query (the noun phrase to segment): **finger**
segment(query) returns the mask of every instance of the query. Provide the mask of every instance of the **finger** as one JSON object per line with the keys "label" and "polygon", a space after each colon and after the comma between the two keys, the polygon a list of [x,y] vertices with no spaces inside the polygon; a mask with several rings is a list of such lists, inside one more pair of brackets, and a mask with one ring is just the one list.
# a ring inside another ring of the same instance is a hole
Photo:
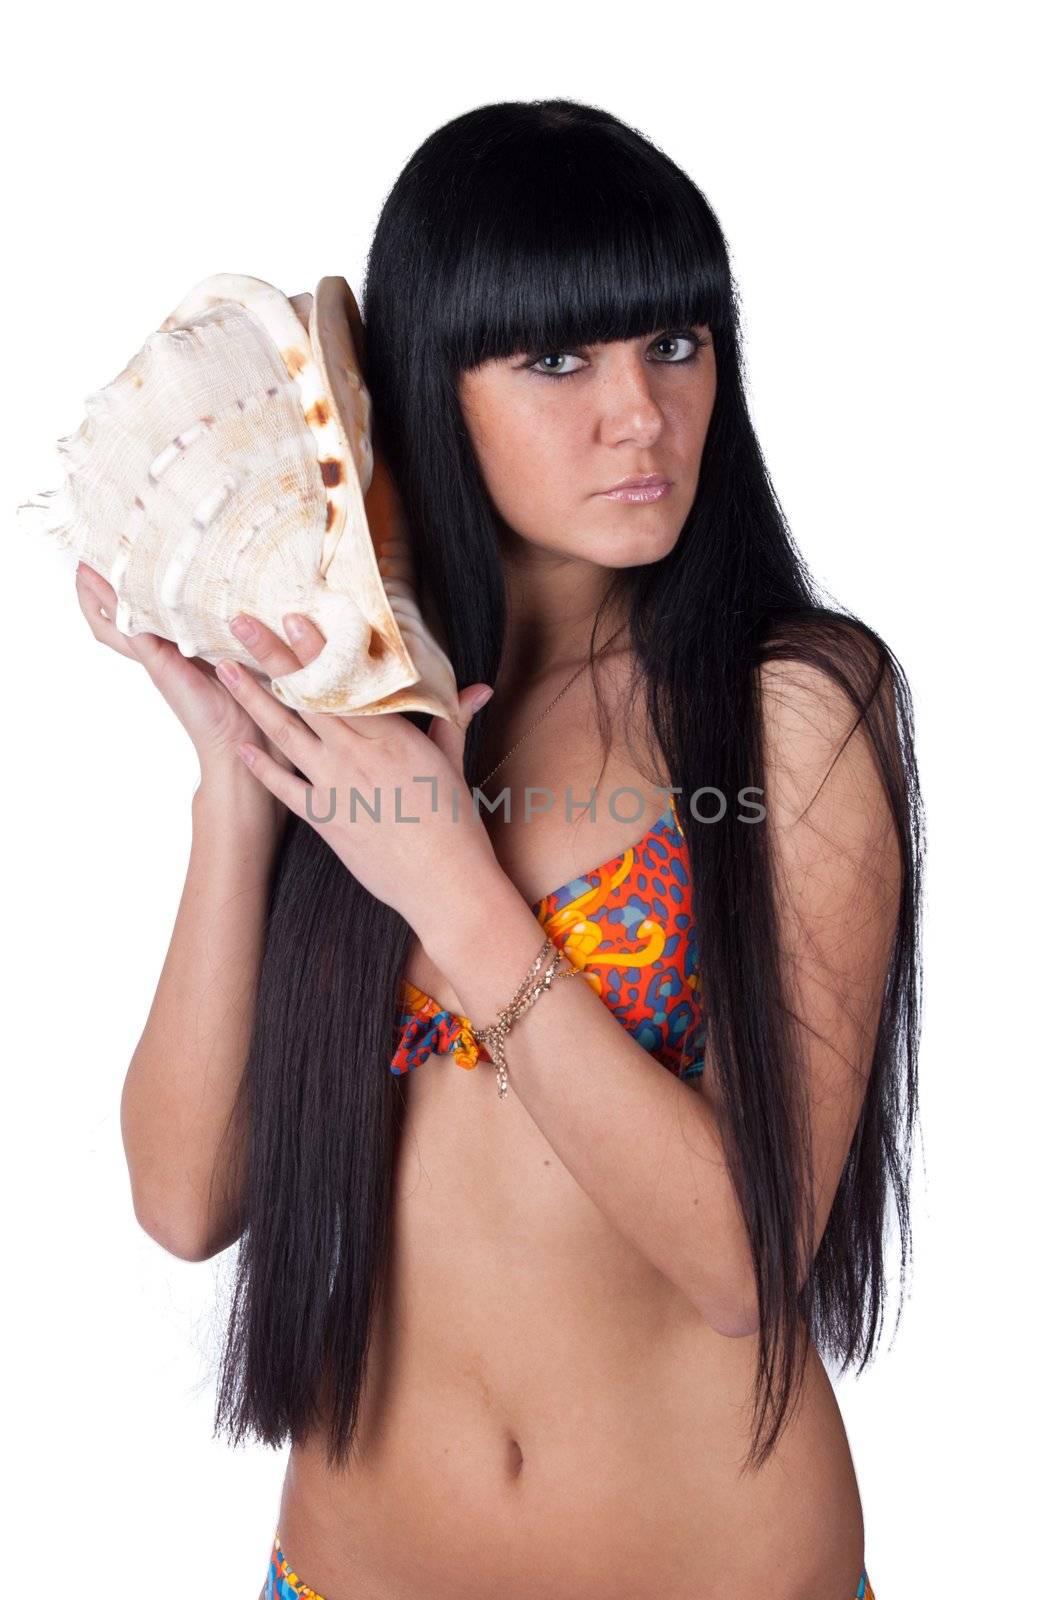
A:
{"label": "finger", "polygon": [[301,714],[286,707],[269,691],[260,685],[249,671],[235,661],[221,661],[215,667],[218,679],[283,755],[309,777],[313,778],[322,750],[322,741],[303,719]]}
{"label": "finger", "polygon": [[[256,662],[262,672],[272,680],[290,675],[314,659],[325,646],[325,638],[310,619],[301,617],[303,626],[298,635],[290,632],[291,643],[287,643],[257,618],[247,613],[239,613],[229,620],[230,630]],[[336,717],[301,710],[298,714],[323,742],[335,733]],[[272,697],[280,704],[279,698],[270,691]],[[287,615],[283,620],[287,627]]]}
{"label": "finger", "polygon": [[435,716],[429,726],[428,737],[442,750],[458,773],[462,773],[464,768],[464,749],[467,730],[474,714],[486,705],[494,692],[486,683],[477,683],[462,690],[459,695],[459,722],[457,726],[444,717]]}
{"label": "finger", "polygon": [[[234,636],[270,679],[276,679],[299,669],[303,662],[293,649],[257,618],[247,612],[240,612],[230,619],[229,627]],[[307,642],[305,660],[312,659],[324,645],[324,638],[313,625],[309,624],[311,632]],[[294,770],[288,757],[268,739],[271,755],[285,770]],[[204,662],[205,670],[213,679],[215,670]]]}
{"label": "finger", "polygon": [[[397,713],[348,714],[320,714],[300,712],[326,744],[334,743],[341,728],[349,730],[365,738],[378,739],[390,734],[405,733],[408,726],[406,719]],[[326,642],[324,637],[309,618],[299,613],[284,613],[282,623],[302,664],[314,659]]]}
{"label": "finger", "polygon": [[97,571],[83,561],[79,561],[76,570],[77,577],[99,596],[102,603],[107,606],[113,618],[117,603],[117,596],[111,584]]}
{"label": "finger", "polygon": [[298,641],[298,650],[283,640],[260,620],[249,613],[241,612],[230,619],[229,629],[272,679],[297,670],[308,661],[314,659],[325,644],[324,638],[310,620],[306,620],[307,634]]}
{"label": "finger", "polygon": [[[374,712],[364,715],[342,715],[337,712],[321,714],[304,710],[301,714],[322,740],[323,744],[335,743],[341,730],[348,730],[364,739],[382,739],[387,734],[406,733],[406,718],[396,712]],[[325,637],[301,611],[284,611],[282,624],[302,662],[312,661],[325,644]]]}
{"label": "finger", "polygon": [[242,743],[237,746],[238,753],[258,781],[293,813],[313,823],[314,815],[318,809],[313,802],[313,786],[306,779],[284,768],[265,751],[253,744]]}
{"label": "finger", "polygon": [[127,636],[121,633],[114,621],[114,601],[108,604],[103,596],[84,579],[83,575],[79,573],[76,578],[76,593],[79,606],[97,640],[104,643],[127,657],[135,658],[135,652],[131,647]]}
{"label": "finger", "polygon": [[79,604],[97,638],[108,644],[119,653],[142,662],[149,670],[167,657],[173,647],[170,642],[148,632],[127,635],[118,628],[116,619],[117,596],[112,586],[99,574],[83,562],[79,562],[76,574],[76,586]]}

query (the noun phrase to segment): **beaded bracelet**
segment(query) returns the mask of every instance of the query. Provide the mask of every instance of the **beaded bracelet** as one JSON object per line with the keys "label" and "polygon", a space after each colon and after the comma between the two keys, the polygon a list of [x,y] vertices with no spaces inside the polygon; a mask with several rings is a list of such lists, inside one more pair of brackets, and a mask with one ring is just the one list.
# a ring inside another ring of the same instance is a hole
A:
{"label": "beaded bracelet", "polygon": [[[579,976],[579,969],[572,966],[558,970],[564,952],[548,937],[513,999],[500,1013],[495,1022],[480,1029],[473,1027],[472,1032],[476,1040],[487,1045],[496,1066],[499,1097],[508,1094],[508,1077],[503,1040],[514,1024],[544,991],[549,989],[555,977]],[[545,957],[553,949],[553,959],[537,983],[532,982]]]}

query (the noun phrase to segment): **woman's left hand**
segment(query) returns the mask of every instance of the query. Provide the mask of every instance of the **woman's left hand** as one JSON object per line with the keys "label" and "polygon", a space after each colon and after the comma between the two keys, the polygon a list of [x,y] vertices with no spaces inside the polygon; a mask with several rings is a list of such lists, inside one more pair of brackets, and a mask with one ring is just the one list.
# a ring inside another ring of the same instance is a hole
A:
{"label": "woman's left hand", "polygon": [[[473,684],[460,693],[461,727],[436,716],[425,734],[399,712],[349,716],[298,712],[286,706],[235,661],[216,666],[220,681],[297,771],[288,772],[263,749],[241,743],[236,749],[258,781],[293,812],[310,824],[368,890],[400,913],[425,945],[446,923],[448,909],[489,879],[505,878],[463,775],[464,736],[486,684]],[[304,633],[300,636],[291,630],[287,614],[284,623],[292,650],[303,664],[319,653],[322,637],[309,619],[301,618]],[[225,666],[234,668],[236,680],[226,683]],[[258,658],[258,646],[245,646]]]}

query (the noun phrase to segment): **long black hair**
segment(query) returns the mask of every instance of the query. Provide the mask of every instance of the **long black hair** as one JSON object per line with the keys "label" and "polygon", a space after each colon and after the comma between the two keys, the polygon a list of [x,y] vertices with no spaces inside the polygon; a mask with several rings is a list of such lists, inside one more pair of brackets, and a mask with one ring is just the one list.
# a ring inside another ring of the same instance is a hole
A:
{"label": "long black hair", "polygon": [[[763,830],[728,812],[715,826],[687,828],[708,1035],[707,1048],[732,1177],[747,1226],[759,1297],[756,1425],[747,1466],[766,1461],[801,1387],[809,1338],[844,1367],[871,1359],[883,1318],[888,1201],[892,1190],[899,1223],[902,1291],[912,1242],[908,1199],[919,1030],[922,821],[908,682],[888,646],[866,623],[822,601],[795,547],[758,444],[745,399],[738,303],[722,229],[698,186],[640,132],[599,108],[559,99],[485,105],[453,119],[426,139],[404,166],[378,218],[362,292],[366,377],[374,403],[374,442],[393,472],[408,521],[420,594],[430,598],[460,686],[497,678],[508,617],[498,523],[457,402],[460,372],[519,351],[555,351],[708,323],[713,333],[718,385],[694,502],[673,551],[655,562],[612,572],[601,607],[623,604],[647,708],[673,783],[686,796],[711,779],[726,795],[764,784],[759,673],[766,662],[793,660],[818,667],[847,694],[878,762],[901,854],[899,910],[864,1103],[824,1235],[807,1275],[800,1268],[808,1175],[801,1167],[794,1047],[780,975],[778,929]],[[358,882],[305,820],[290,813],[275,866],[254,1029],[234,1114],[243,1119],[247,1176],[244,1219],[215,1420],[237,1442],[249,1431],[273,1447],[326,1426],[330,1463],[340,1466],[355,1446],[367,1357],[389,1261],[392,1178],[402,1122],[402,1079],[388,1072],[410,926]],[[465,780],[480,770],[483,713],[466,737]]]}

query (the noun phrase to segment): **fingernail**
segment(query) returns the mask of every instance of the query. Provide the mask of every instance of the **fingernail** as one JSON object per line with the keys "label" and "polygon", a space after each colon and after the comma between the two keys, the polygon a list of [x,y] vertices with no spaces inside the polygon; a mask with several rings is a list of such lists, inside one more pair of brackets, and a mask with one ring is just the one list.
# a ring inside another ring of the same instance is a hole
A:
{"label": "fingernail", "polygon": [[471,707],[473,714],[483,708],[495,692],[491,687],[483,690],[471,699]]}
{"label": "fingernail", "polygon": [[223,660],[217,664],[216,669],[217,674],[221,677],[224,682],[232,686],[236,685],[239,681],[239,672],[235,665],[227,661]]}
{"label": "fingernail", "polygon": [[243,615],[239,615],[230,622],[230,629],[237,637],[246,642],[254,637],[256,630],[254,622],[249,618]]}
{"label": "fingernail", "polygon": [[297,640],[306,636],[307,630],[305,622],[299,614],[289,613],[282,618],[286,632],[291,639]]}

